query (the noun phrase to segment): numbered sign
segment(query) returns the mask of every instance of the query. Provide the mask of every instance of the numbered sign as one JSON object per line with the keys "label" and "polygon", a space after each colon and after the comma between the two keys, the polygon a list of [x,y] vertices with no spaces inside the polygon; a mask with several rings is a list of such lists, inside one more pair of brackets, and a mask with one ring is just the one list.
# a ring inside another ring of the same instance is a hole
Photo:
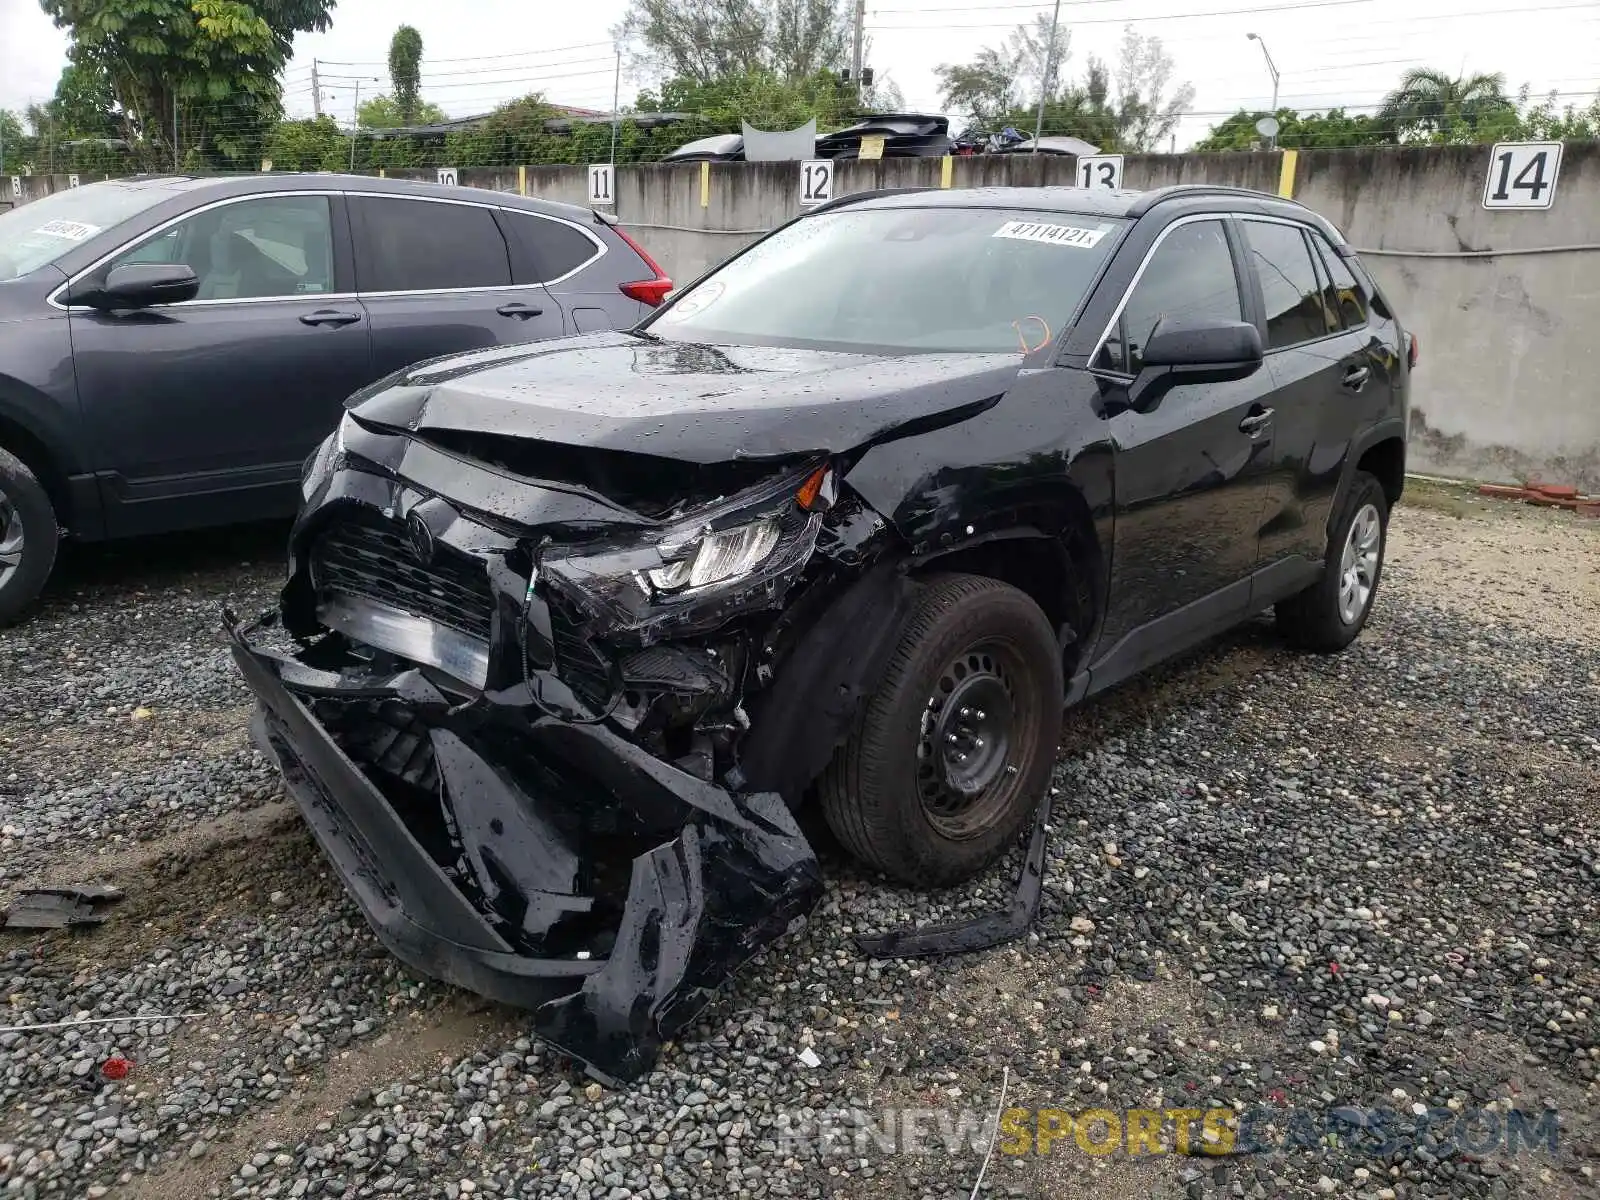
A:
{"label": "numbered sign", "polygon": [[834,164],[832,160],[808,160],[801,163],[800,192],[800,204],[805,205],[814,205],[824,203],[833,198]]}
{"label": "numbered sign", "polygon": [[1124,156],[1116,155],[1078,157],[1076,185],[1087,188],[1121,189],[1122,183]]}
{"label": "numbered sign", "polygon": [[1496,144],[1493,148],[1484,192],[1483,207],[1492,210],[1545,210],[1552,206],[1562,152],[1561,142],[1512,142]]}
{"label": "numbered sign", "polygon": [[439,168],[437,171],[437,183],[444,186],[458,186],[458,168]]}
{"label": "numbered sign", "polygon": [[614,172],[614,164],[592,164],[588,166],[589,199],[590,205],[603,206],[611,206],[615,204]]}
{"label": "numbered sign", "polygon": [[78,174],[69,174],[68,179],[68,184],[69,188],[76,188],[80,186],[80,179]]}
{"label": "numbered sign", "polygon": [[20,199],[22,191],[21,177],[13,174],[10,179],[11,192],[13,199]]}

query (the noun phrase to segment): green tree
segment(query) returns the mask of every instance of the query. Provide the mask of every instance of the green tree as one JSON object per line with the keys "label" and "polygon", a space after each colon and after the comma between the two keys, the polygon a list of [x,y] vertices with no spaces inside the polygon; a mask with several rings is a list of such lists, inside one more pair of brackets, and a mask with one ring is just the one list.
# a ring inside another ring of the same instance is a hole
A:
{"label": "green tree", "polygon": [[1129,150],[1139,152],[1159,150],[1196,94],[1191,84],[1183,83],[1167,93],[1172,81],[1174,63],[1157,36],[1142,37],[1130,25],[1125,31],[1115,78],[1116,105],[1120,144]]}
{"label": "green tree", "polygon": [[708,85],[733,77],[768,74],[790,83],[846,64],[852,6],[847,0],[633,0],[620,34],[640,48],[640,57],[662,75]]}
{"label": "green tree", "polygon": [[1007,40],[1006,55],[1025,107],[1030,100],[1035,106],[1042,92],[1047,103],[1065,98],[1066,65],[1070,57],[1070,33],[1065,23],[1057,23],[1052,41],[1052,16],[1041,12],[1031,24],[1019,25]]}
{"label": "green tree", "polygon": [[0,173],[9,166],[11,173],[31,171],[34,157],[37,151],[37,139],[25,131],[23,120],[17,114],[0,108]]}
{"label": "green tree", "polygon": [[388,54],[388,65],[393,91],[393,99],[400,119],[393,124],[408,125],[419,122],[420,65],[423,52],[423,42],[420,34],[413,26],[402,24],[393,35]]}
{"label": "green tree", "polygon": [[1500,73],[1452,77],[1440,71],[1416,67],[1404,73],[1397,88],[1389,94],[1378,114],[1379,120],[1390,125],[1399,141],[1421,141],[1445,143],[1485,141],[1484,133],[1491,129],[1503,130],[1517,121],[1516,105],[1505,95],[1505,77]]}
{"label": "green tree", "polygon": [[1600,138],[1600,98],[1593,101],[1587,108],[1579,110],[1570,105],[1558,110],[1556,104],[1557,96],[1553,92],[1542,103],[1528,111],[1523,120],[1523,137],[1527,140],[1591,140]]}
{"label": "green tree", "polygon": [[341,131],[332,117],[324,115],[313,118],[279,122],[265,144],[264,157],[271,160],[274,170],[291,171],[343,170],[348,168],[350,144],[349,135]]}
{"label": "green tree", "polygon": [[402,112],[400,104],[396,99],[386,95],[379,95],[362,102],[357,111],[357,125],[363,129],[386,129],[409,125],[421,125],[436,124],[446,120],[446,114],[435,104],[418,100],[409,116]]}
{"label": "green tree", "polygon": [[97,79],[114,101],[114,117],[137,163],[149,170],[172,163],[175,136],[188,161],[207,167],[246,167],[257,156],[282,111],[280,75],[290,56],[295,33],[327,29],[334,0],[40,0],[43,8],[70,36],[70,63]]}
{"label": "green tree", "polygon": [[[1275,114],[1280,126],[1276,140],[1278,147],[1301,149],[1359,147],[1392,144],[1396,141],[1391,125],[1366,115],[1349,116],[1343,109],[1334,109],[1324,113],[1301,113],[1289,108],[1282,108]],[[1266,140],[1255,128],[1257,121],[1269,114],[1241,110],[1217,125],[1194,148],[1200,151],[1251,150],[1265,145]]]}
{"label": "green tree", "polygon": [[984,46],[967,64],[940,64],[935,69],[941,95],[946,106],[966,117],[973,126],[983,129],[992,129],[1004,124],[1008,115],[1017,110],[1019,98],[1016,90],[1013,64],[1004,50]]}

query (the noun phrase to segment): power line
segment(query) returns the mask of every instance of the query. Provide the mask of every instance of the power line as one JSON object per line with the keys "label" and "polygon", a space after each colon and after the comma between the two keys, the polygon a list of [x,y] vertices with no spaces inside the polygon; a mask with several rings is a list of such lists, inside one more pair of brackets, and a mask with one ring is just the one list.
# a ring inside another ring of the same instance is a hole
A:
{"label": "power line", "polygon": [[[1321,7],[1333,7],[1370,3],[1376,0],[1311,0],[1302,4],[1286,4],[1189,13],[1085,19],[1072,21],[1069,27],[1104,24],[1127,24],[1154,21],[1170,21],[1291,11]],[[1517,8],[1507,8],[1445,14],[1434,17],[1398,18],[1399,23],[1452,21],[1470,17],[1556,11],[1595,10],[1592,2]],[[936,25],[875,25],[871,30],[944,30],[1013,28],[1018,22]],[[1387,25],[1395,22],[1378,19],[1366,25]]]}
{"label": "power line", "polygon": [[[425,59],[424,63],[451,63],[488,61],[560,53],[575,50],[593,49],[599,47],[613,47],[614,43],[608,41],[578,44],[535,50],[521,51],[495,55],[485,55],[450,58]],[[320,64],[350,67],[376,66],[387,67],[387,61],[340,61],[319,59]]]}

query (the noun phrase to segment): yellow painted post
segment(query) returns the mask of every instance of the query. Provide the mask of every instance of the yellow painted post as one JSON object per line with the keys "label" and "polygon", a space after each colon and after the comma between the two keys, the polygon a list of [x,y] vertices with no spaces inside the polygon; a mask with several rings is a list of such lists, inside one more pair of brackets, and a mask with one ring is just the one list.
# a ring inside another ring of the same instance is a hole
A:
{"label": "yellow painted post", "polygon": [[948,189],[952,186],[953,168],[953,159],[951,155],[946,155],[942,157],[940,188]]}
{"label": "yellow painted post", "polygon": [[700,207],[709,208],[710,190],[710,161],[702,161],[700,172]]}
{"label": "yellow painted post", "polygon": [[1282,159],[1279,186],[1279,196],[1286,198],[1293,198],[1295,187],[1298,153],[1296,149],[1287,149],[1282,152]]}
{"label": "yellow painted post", "polygon": [[519,165],[518,170],[518,191],[520,196],[527,196],[527,169],[525,165]]}
{"label": "yellow painted post", "polygon": [[379,172],[379,179],[386,178],[386,171],[384,167],[380,167]]}

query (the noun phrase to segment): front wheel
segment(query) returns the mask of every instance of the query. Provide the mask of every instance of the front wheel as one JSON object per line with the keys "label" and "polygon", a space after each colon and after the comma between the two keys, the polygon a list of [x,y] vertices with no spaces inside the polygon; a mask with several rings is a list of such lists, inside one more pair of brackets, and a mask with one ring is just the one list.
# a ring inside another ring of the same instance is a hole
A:
{"label": "front wheel", "polygon": [[1365,472],[1356,472],[1332,529],[1322,577],[1311,587],[1275,607],[1276,621],[1290,641],[1301,648],[1329,654],[1343,649],[1356,639],[1366,622],[1375,599],[1383,565],[1389,509],[1387,499],[1379,480]]}
{"label": "front wheel", "polygon": [[1047,785],[1059,741],[1063,703],[1061,653],[1045,613],[1023,592],[999,581],[978,576],[944,575],[925,581],[877,691],[865,704],[850,735],[820,780],[819,791],[828,823],[845,848],[858,859],[897,880],[920,888],[957,883],[989,865],[1015,840]]}
{"label": "front wheel", "polygon": [[11,623],[38,597],[54,565],[58,543],[58,531],[55,512],[46,492],[29,468],[13,455],[0,448],[0,628]]}

